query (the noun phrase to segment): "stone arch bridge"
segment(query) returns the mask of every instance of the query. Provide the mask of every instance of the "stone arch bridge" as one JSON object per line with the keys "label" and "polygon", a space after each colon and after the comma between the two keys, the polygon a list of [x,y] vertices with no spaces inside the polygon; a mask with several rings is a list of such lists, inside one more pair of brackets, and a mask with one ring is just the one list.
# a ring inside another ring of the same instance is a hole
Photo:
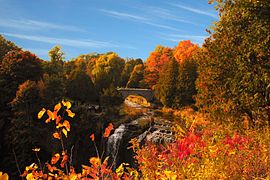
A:
{"label": "stone arch bridge", "polygon": [[155,96],[153,91],[151,89],[147,89],[133,88],[118,88],[117,90],[119,91],[124,99],[128,97],[130,95],[139,95],[143,97],[149,102],[153,102],[155,100]]}

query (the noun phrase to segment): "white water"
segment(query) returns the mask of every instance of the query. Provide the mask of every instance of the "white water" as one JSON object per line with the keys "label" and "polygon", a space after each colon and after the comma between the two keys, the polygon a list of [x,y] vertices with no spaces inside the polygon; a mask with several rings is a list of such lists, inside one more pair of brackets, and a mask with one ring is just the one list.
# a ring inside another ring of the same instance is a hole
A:
{"label": "white water", "polygon": [[117,159],[119,147],[123,136],[126,130],[126,128],[125,124],[121,124],[108,139],[107,146],[107,154],[111,156],[109,157],[112,157],[113,163],[114,165],[117,161]]}
{"label": "white water", "polygon": [[130,101],[126,99],[124,102],[125,104],[129,106],[137,109],[142,109],[140,108],[144,107],[136,103]]}

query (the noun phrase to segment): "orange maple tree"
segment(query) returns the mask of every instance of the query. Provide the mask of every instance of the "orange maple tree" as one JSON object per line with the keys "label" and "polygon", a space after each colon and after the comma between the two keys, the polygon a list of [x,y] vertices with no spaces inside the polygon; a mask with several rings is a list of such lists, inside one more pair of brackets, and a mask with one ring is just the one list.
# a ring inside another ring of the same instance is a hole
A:
{"label": "orange maple tree", "polygon": [[145,63],[145,76],[144,74],[145,81],[149,86],[151,88],[156,84],[159,78],[159,75],[162,69],[163,65],[167,62],[172,58],[173,58],[173,49],[172,49],[168,47],[157,46],[155,50],[156,51],[151,52],[149,57],[148,58]]}
{"label": "orange maple tree", "polygon": [[183,41],[179,42],[178,46],[175,48],[174,52],[174,56],[178,63],[180,64],[188,58],[195,52],[199,49],[199,46],[196,44],[191,43],[191,41],[189,40],[185,40],[187,41]]}

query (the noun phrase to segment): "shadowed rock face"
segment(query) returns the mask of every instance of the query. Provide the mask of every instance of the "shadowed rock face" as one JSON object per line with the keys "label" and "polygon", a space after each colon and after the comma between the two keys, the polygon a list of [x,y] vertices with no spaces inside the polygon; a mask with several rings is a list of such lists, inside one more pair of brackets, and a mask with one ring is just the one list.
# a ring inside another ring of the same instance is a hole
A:
{"label": "shadowed rock face", "polygon": [[143,144],[147,141],[151,141],[151,142],[160,144],[161,143],[170,143],[175,141],[174,133],[171,130],[171,122],[160,117],[154,117],[150,115],[146,115],[139,118],[129,123],[123,124],[120,125],[109,138],[107,144],[107,153],[111,158],[110,162],[114,164],[114,169],[119,166],[123,162],[125,162],[135,166],[133,158],[134,154],[132,150],[127,148],[130,146],[129,141],[133,138],[138,138],[139,143]]}

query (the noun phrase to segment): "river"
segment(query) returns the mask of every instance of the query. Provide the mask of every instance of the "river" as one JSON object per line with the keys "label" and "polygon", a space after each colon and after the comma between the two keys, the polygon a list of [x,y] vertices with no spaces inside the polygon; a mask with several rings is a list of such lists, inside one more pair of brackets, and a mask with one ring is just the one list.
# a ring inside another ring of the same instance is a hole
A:
{"label": "river", "polygon": [[110,162],[113,166],[113,170],[117,167],[123,162],[131,164],[131,166],[135,166],[134,160],[133,158],[134,154],[132,150],[127,148],[132,145],[128,142],[133,138],[137,138],[141,145],[148,141],[152,141],[150,142],[161,144],[159,143],[174,142],[174,135],[170,128],[171,126],[172,117],[164,116],[156,111],[152,109],[144,107],[135,103],[125,100],[122,106],[122,110],[127,114],[132,113],[134,116],[134,113],[139,114],[138,118],[134,119],[129,122],[123,123],[118,126],[110,136],[107,143],[106,153],[110,158]]}

